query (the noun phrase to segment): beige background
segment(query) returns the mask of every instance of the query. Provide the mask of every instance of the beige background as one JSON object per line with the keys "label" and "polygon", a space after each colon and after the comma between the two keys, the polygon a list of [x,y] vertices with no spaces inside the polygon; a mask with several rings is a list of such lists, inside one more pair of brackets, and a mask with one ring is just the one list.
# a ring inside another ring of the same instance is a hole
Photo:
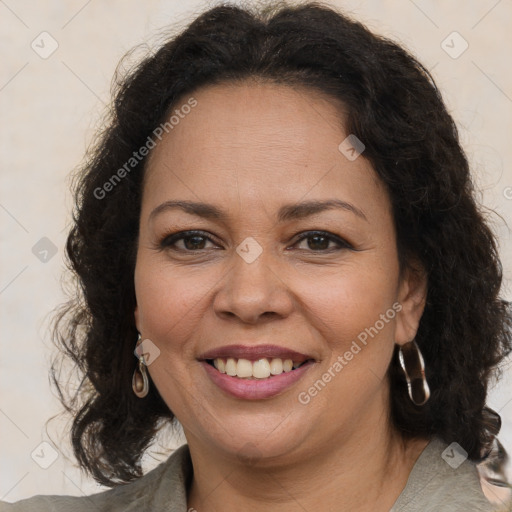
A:
{"label": "beige background", "polygon": [[[1,241],[0,280],[1,319],[0,403],[0,499],[13,501],[36,494],[79,494],[99,491],[99,486],[76,470],[67,441],[65,422],[54,422],[46,432],[45,421],[61,409],[50,391],[47,372],[52,347],[48,335],[49,312],[64,299],[59,282],[63,271],[63,250],[72,205],[68,175],[79,163],[109,96],[110,82],[119,59],[128,50],[140,42],[157,43],[160,29],[174,23],[178,29],[208,5],[201,1],[72,0],[68,2],[8,0],[0,1],[0,43],[3,55],[0,76],[1,141],[0,208]],[[512,75],[510,69],[512,4],[509,0],[437,1],[430,0],[342,1],[332,2],[376,31],[402,42],[432,71],[458,126],[480,189],[483,204],[501,214],[490,217],[499,237],[505,275],[504,296],[512,300],[512,246],[509,226],[512,216],[512,125]],[[501,413],[504,423],[501,439],[512,454],[512,371],[508,369],[505,378],[491,394],[489,404]],[[49,36],[38,36],[46,30],[59,46],[46,60],[30,47],[33,40],[43,52],[41,37],[45,37],[45,50],[51,49]],[[52,248],[48,241],[38,242],[46,236],[58,253],[48,252],[44,263],[31,251],[36,243],[39,251]],[[446,40],[452,54],[461,50],[466,40],[469,48],[456,59],[445,52],[441,44],[453,31],[459,32]],[[163,455],[146,458],[146,468],[155,464]],[[182,442],[163,436],[161,446]]]}

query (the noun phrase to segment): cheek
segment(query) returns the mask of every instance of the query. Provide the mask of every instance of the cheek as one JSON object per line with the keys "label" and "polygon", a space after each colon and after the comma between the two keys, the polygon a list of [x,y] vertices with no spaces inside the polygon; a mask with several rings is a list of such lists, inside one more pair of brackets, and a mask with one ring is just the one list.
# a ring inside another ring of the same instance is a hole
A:
{"label": "cheek", "polygon": [[135,273],[135,285],[140,326],[144,337],[151,339],[161,350],[169,352],[183,351],[185,341],[190,338],[201,318],[201,298],[215,282],[203,272],[201,277],[183,271],[179,268],[153,261],[149,258],[142,256],[138,261]]}
{"label": "cheek", "polygon": [[359,266],[344,270],[337,278],[325,281],[325,293],[321,293],[309,291],[309,303],[316,305],[311,320],[325,341],[326,355],[322,365],[322,372],[327,373],[326,378],[332,380],[329,391],[322,397],[327,401],[343,397],[349,409],[363,403],[368,403],[376,396],[383,385],[394,347],[395,317],[400,306],[396,302],[395,277],[391,268],[384,273],[375,264],[367,267]]}
{"label": "cheek", "polygon": [[159,356],[148,368],[151,378],[163,399],[173,412],[182,410],[190,391],[189,376],[190,366],[193,361],[193,346],[188,341],[193,339],[201,320],[200,299],[213,284],[193,277],[177,268],[157,262],[149,255],[143,254],[138,258],[135,273],[135,285],[140,328],[143,338],[151,340],[159,350]]}
{"label": "cheek", "polygon": [[385,326],[378,324],[379,330],[388,332],[393,323],[394,313],[392,306],[397,296],[392,273],[379,272],[372,268],[356,265],[341,268],[334,274],[315,279],[315,283],[313,287],[310,282],[304,282],[300,293],[304,303],[308,308],[312,323],[315,323],[330,343],[332,349],[342,350],[345,345],[374,324],[391,309],[386,318]]}
{"label": "cheek", "polygon": [[[329,416],[336,418],[347,413],[356,424],[361,410],[369,406],[377,397],[381,398],[387,387],[386,375],[393,352],[394,342],[395,318],[400,306],[396,301],[395,291],[389,278],[374,272],[356,272],[355,267],[353,272],[346,272],[335,281],[331,279],[325,282],[325,293],[309,291],[307,302],[314,307],[311,312],[310,323],[315,326],[315,331],[324,339],[325,355],[318,374],[310,381],[306,382],[302,391],[312,398],[313,406],[320,410],[324,408]],[[332,402],[343,402],[344,412],[331,407]],[[326,385],[318,384],[319,377]]]}

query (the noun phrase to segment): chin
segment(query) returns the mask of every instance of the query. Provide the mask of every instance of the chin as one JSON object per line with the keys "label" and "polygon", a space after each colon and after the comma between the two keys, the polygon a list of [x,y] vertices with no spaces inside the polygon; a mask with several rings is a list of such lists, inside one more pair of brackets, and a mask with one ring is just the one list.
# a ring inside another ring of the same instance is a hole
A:
{"label": "chin", "polygon": [[[304,448],[307,437],[307,430],[304,424],[290,425],[283,417],[271,416],[271,418],[264,418],[260,415],[256,418],[248,416],[243,419],[237,418],[236,424],[230,425],[224,422],[222,426],[226,430],[216,431],[222,434],[214,440],[209,432],[209,443],[216,445],[219,450],[239,459],[245,463],[258,465],[258,463],[275,461],[277,459],[285,459],[292,454]],[[288,416],[293,418],[293,413]]]}

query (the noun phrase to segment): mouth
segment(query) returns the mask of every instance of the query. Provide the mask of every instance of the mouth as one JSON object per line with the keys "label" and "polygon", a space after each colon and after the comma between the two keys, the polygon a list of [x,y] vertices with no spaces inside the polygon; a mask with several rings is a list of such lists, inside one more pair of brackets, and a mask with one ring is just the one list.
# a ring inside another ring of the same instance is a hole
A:
{"label": "mouth", "polygon": [[300,361],[295,361],[291,359],[271,358],[261,358],[255,361],[243,358],[231,358],[223,358],[207,359],[204,361],[222,374],[241,379],[255,380],[256,379],[266,379],[275,377],[287,372],[293,371],[310,362],[314,362],[313,358]]}
{"label": "mouth", "polygon": [[216,369],[219,373],[242,379],[266,379],[275,377],[285,373],[293,371],[311,362],[316,362],[313,357],[299,352],[274,345],[258,345],[254,346],[232,345],[211,350],[201,355],[198,360],[206,363]]}
{"label": "mouth", "polygon": [[229,395],[241,399],[248,399],[252,400],[270,398],[280,394],[290,388],[301,379],[317,361],[313,356],[274,345],[260,345],[254,346],[233,345],[211,350],[201,355],[198,360],[203,366],[211,381]]}

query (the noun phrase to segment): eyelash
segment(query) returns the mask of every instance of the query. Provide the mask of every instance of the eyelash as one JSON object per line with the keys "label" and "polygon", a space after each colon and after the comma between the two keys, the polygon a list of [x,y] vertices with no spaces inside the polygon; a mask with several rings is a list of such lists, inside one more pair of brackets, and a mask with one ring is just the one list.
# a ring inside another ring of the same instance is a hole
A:
{"label": "eyelash", "polygon": [[[200,236],[215,244],[215,242],[206,232],[198,230],[188,230],[164,235],[158,245],[162,249],[168,249],[191,253],[203,251],[207,249],[192,250],[177,248],[174,245],[177,241],[192,238],[195,236]],[[319,253],[328,253],[344,249],[354,250],[354,247],[342,238],[331,233],[324,231],[313,230],[305,232],[295,241],[294,245],[315,236],[320,236],[326,238],[330,241],[337,243],[339,247],[334,249],[316,250],[309,250],[310,252]]]}

